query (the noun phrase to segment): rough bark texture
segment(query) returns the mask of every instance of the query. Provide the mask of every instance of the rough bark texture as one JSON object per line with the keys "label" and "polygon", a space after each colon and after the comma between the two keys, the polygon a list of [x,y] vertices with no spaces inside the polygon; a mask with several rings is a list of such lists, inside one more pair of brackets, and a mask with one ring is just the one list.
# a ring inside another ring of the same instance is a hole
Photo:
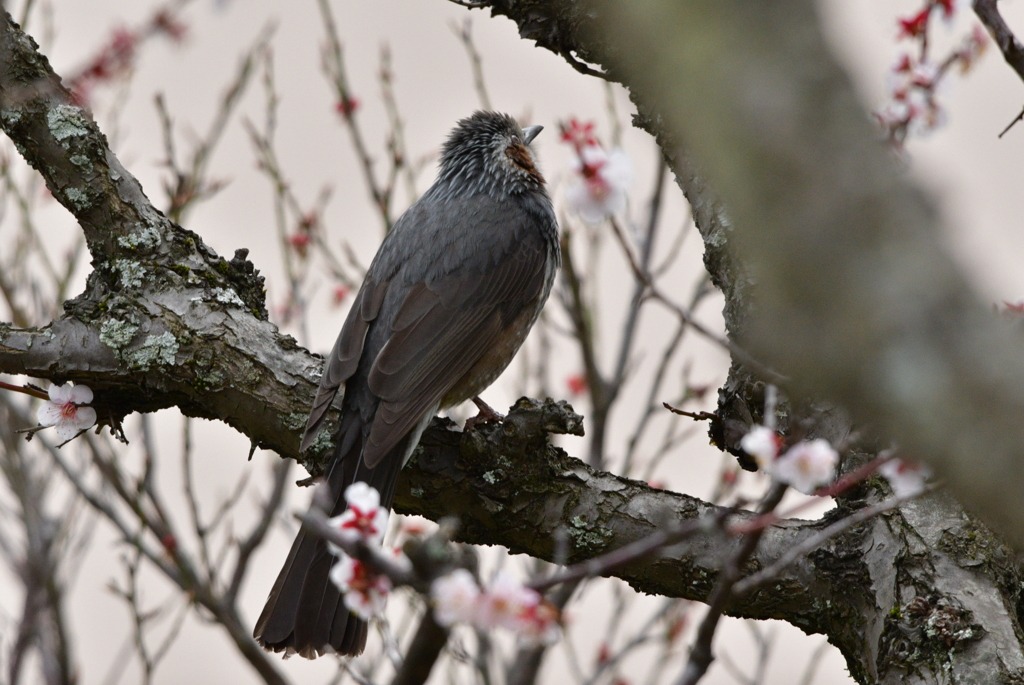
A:
{"label": "rough bark texture", "polygon": [[[0,27],[0,125],[45,179],[54,196],[78,218],[87,237],[94,268],[85,293],[67,305],[65,317],[40,330],[22,330],[0,324],[0,372],[83,381],[95,389],[101,416],[116,420],[128,413],[178,405],[187,414],[224,420],[258,444],[295,458],[300,430],[315,388],[320,361],[266,321],[261,281],[243,253],[226,262],[203,245],[199,237],[171,223],[150,205],[135,179],[121,167],[87,113],[74,106],[34,44],[6,17]],[[764,588],[730,607],[734,615],[785,619],[808,631],[823,632],[841,649],[859,682],[1024,682],[1019,615],[1020,574],[1010,550],[947,495],[930,497],[852,530],[799,561]],[[460,517],[463,541],[506,545],[514,551],[552,559],[554,532],[567,530],[573,560],[585,559],[644,537],[665,522],[721,512],[698,500],[593,470],[546,443],[547,431],[572,429],[577,420],[565,406],[523,402],[501,423],[464,434],[437,420],[426,433],[412,466],[403,472],[395,505],[401,512]],[[706,264],[725,295],[729,332],[747,340],[753,280],[734,255],[735,228],[680,148],[655,105],[641,103],[638,122],[657,136],[690,203],[707,246]],[[495,2],[495,10],[516,20],[523,35],[562,55],[603,64],[616,76],[615,50],[593,29],[600,12],[575,2]],[[734,542],[707,532],[672,547],[656,558],[632,562],[612,572],[640,590],[702,601],[711,589],[717,569]],[[770,528],[750,565],[751,570],[765,566],[841,514],[879,499],[881,485],[872,481],[850,494],[828,521],[788,521]],[[737,367],[723,396],[723,414],[743,426],[761,407],[758,382]],[[317,446],[305,464],[316,475],[327,444]],[[846,430],[842,416],[819,421],[822,432]],[[724,428],[719,442],[728,446],[732,438]]]}
{"label": "rough bark texture", "polygon": [[42,174],[51,193],[77,218],[85,234],[94,266],[85,292],[65,305],[66,316],[40,329],[19,329],[0,323],[0,370],[59,381],[83,381],[96,391],[100,419],[117,421],[128,413],[177,406],[188,415],[223,420],[250,437],[254,445],[277,448],[283,455],[298,457],[293,432],[305,424],[305,413],[291,410],[310,401],[317,385],[319,362],[266,320],[262,279],[241,250],[228,262],[204,245],[200,237],[172,223],[149,203],[136,179],[121,166],[86,110],[76,106],[31,39],[7,19],[0,41],[0,124],[28,162]]}

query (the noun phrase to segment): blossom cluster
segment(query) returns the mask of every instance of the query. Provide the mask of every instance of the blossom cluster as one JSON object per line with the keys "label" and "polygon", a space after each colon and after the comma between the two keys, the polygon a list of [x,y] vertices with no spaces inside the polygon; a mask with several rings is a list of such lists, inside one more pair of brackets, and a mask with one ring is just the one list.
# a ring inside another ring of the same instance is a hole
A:
{"label": "blossom cluster", "polygon": [[[361,561],[348,556],[339,546],[329,542],[328,548],[339,559],[330,572],[330,578],[343,593],[345,605],[350,611],[366,620],[381,615],[386,606],[387,598],[393,588],[392,580],[385,575],[374,573]],[[344,494],[348,507],[341,515],[329,519],[328,523],[343,537],[353,542],[361,539],[369,544],[381,545],[386,531],[389,513],[387,508],[380,506],[379,492],[364,482],[356,482],[349,486]],[[405,566],[410,562],[400,551],[395,550],[396,560]]]}
{"label": "blossom cluster", "polygon": [[902,52],[891,72],[889,89],[891,100],[874,114],[891,144],[901,145],[908,133],[924,134],[944,123],[945,114],[936,96],[938,86],[952,66],[959,66],[961,72],[966,72],[984,51],[989,41],[988,34],[977,24],[960,45],[942,59],[936,61],[928,54],[930,17],[937,15],[949,21],[957,12],[959,3],[952,0],[925,0],[923,7],[913,15],[898,19],[899,39],[918,43],[917,56]]}
{"label": "blossom cluster", "polygon": [[588,381],[586,376],[582,373],[578,373],[569,376],[566,380],[567,387],[572,397],[574,398],[582,396],[588,390]]}
{"label": "blossom cluster", "polygon": [[597,224],[609,217],[624,211],[626,206],[626,191],[632,181],[632,168],[629,158],[621,149],[605,150],[596,137],[593,122],[584,123],[572,117],[569,121],[560,124],[562,141],[572,146],[575,152],[572,168],[573,179],[565,192],[570,208],[589,224]]}
{"label": "blossom cluster", "polygon": [[[481,589],[469,571],[460,568],[433,580],[430,593],[437,621],[446,627],[458,623],[467,623],[481,629],[505,628],[528,640],[539,643],[553,643],[560,635],[559,612],[536,591],[525,586],[506,574],[499,574],[487,589]],[[383,613],[394,582],[387,576],[375,573],[362,562],[349,556],[338,546],[329,542],[327,547],[339,559],[330,572],[330,578],[343,593],[345,605],[352,612],[366,620]],[[347,504],[345,512],[327,521],[342,537],[353,542],[361,540],[369,544],[380,545],[387,529],[389,510],[381,505],[378,491],[364,482],[349,485],[344,494]],[[394,550],[396,562],[408,568],[412,566],[401,550]]]}
{"label": "blossom cluster", "polygon": [[[300,264],[307,262],[312,257],[312,248],[317,245],[321,226],[321,210],[315,209],[302,214],[298,219],[295,229],[284,237],[285,247],[295,254]],[[287,302],[278,309],[279,317],[284,325],[289,323],[291,319],[301,314],[302,307],[296,302],[297,298],[292,294]],[[350,293],[350,288],[345,283],[337,282],[331,291],[331,304],[336,307],[345,301]]]}
{"label": "blossom cluster", "polygon": [[435,580],[430,588],[436,622],[447,627],[462,622],[481,630],[500,628],[508,630],[530,642],[542,644],[551,644],[558,640],[561,634],[558,609],[545,600],[539,592],[525,586],[508,574],[499,573],[487,588],[481,588],[470,572],[465,569],[459,568]]}
{"label": "blossom cluster", "polygon": [[[740,447],[754,458],[759,468],[777,481],[787,484],[806,494],[813,494],[820,488],[830,484],[834,480],[838,454],[828,442],[822,439],[799,442],[783,452],[784,443],[781,436],[769,428],[757,424],[740,440]],[[925,465],[892,457],[878,468],[879,474],[888,482],[896,497],[912,497],[924,491],[926,480],[932,475]]]}
{"label": "blossom cluster", "polygon": [[342,94],[335,106],[335,111],[343,117],[347,119],[351,118],[361,105],[360,101],[357,97],[346,94]]}
{"label": "blossom cluster", "polygon": [[315,210],[303,214],[299,218],[298,223],[295,231],[286,236],[286,240],[288,247],[295,251],[300,260],[306,260],[309,256],[309,250],[313,243],[315,238],[315,234],[319,228],[320,220],[319,213]]}

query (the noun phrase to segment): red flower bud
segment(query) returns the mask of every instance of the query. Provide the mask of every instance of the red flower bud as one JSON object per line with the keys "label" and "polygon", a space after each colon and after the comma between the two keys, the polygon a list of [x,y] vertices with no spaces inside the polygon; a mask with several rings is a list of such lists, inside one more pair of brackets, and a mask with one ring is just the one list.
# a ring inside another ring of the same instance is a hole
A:
{"label": "red flower bud", "polygon": [[351,117],[360,105],[359,99],[353,96],[346,96],[336,104],[335,108],[338,113],[347,118]]}
{"label": "red flower bud", "polygon": [[927,29],[927,23],[931,13],[931,7],[930,5],[917,14],[909,18],[900,18],[898,21],[900,29],[899,37],[915,38],[923,35]]}

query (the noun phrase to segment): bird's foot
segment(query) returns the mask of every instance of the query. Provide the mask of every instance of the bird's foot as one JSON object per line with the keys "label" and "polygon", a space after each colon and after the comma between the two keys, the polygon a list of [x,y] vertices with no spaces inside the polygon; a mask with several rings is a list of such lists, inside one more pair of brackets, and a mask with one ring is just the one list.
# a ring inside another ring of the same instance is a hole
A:
{"label": "bird's foot", "polygon": [[506,417],[496,411],[479,397],[475,397],[471,399],[478,408],[478,414],[467,419],[465,423],[465,431],[474,430],[478,426],[493,422],[501,422]]}

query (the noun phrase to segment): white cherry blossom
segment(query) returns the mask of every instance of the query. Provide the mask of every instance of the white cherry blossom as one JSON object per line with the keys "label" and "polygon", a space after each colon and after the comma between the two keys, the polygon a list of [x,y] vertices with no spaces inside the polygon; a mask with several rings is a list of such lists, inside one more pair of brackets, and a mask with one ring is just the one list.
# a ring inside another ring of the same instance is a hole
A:
{"label": "white cherry blossom", "polygon": [[584,221],[591,224],[599,223],[608,217],[623,212],[626,206],[626,191],[633,179],[632,167],[628,157],[621,149],[615,149],[608,153],[600,145],[591,144],[580,148],[574,162],[574,178],[566,191],[566,197],[572,210],[579,214]]}
{"label": "white cherry blossom", "polygon": [[442,625],[450,626],[456,623],[464,623],[485,631],[500,628],[507,629],[528,642],[550,644],[558,640],[561,635],[558,609],[544,599],[540,593],[526,586],[508,574],[499,573],[487,589],[481,589],[470,572],[464,569],[458,569],[432,582],[431,592],[436,620]]}
{"label": "white cherry blossom", "polygon": [[[361,538],[378,545],[382,543],[387,527],[389,512],[387,508],[380,506],[380,497],[378,491],[364,482],[355,482],[345,490],[345,497],[348,507],[341,515],[329,519],[328,524],[337,529],[342,534],[353,541]],[[331,552],[339,556],[343,553],[341,549],[328,542]]]}
{"label": "white cherry blossom", "polygon": [[739,441],[742,449],[754,458],[759,468],[766,473],[771,473],[773,463],[777,457],[781,444],[781,438],[776,432],[764,426],[756,425]]}
{"label": "white cherry blossom", "polygon": [[930,469],[922,463],[898,459],[891,459],[880,466],[878,471],[888,482],[895,496],[900,498],[914,496],[923,492],[927,480],[931,475]]}
{"label": "white cherry blossom", "polygon": [[391,580],[385,575],[371,574],[363,563],[348,556],[343,556],[332,568],[329,575],[332,582],[343,592],[345,605],[352,612],[365,620],[381,615],[386,607],[387,598],[393,586]]}
{"label": "white cherry blossom", "polygon": [[819,488],[830,483],[834,480],[838,455],[826,439],[816,439],[811,441],[804,441],[796,444],[775,460],[771,473],[775,480],[788,484],[804,494],[812,494]]}
{"label": "white cherry blossom", "polygon": [[431,586],[431,597],[433,601],[435,618],[440,625],[450,626],[456,623],[472,623],[476,618],[478,602],[481,595],[481,591],[474,577],[468,570],[460,568],[434,580]]}
{"label": "white cherry blossom", "polygon": [[516,626],[516,619],[525,610],[540,601],[538,593],[528,588],[511,576],[505,573],[499,573],[481,597],[477,613],[477,620],[480,627],[489,628],[498,626],[515,630]]}
{"label": "white cherry blossom", "polygon": [[562,631],[559,621],[559,612],[553,605],[545,601],[540,601],[535,604],[527,607],[516,617],[514,630],[519,637],[530,643],[552,645],[560,639]]}
{"label": "white cherry blossom", "polygon": [[62,386],[51,385],[48,391],[49,401],[44,402],[38,410],[37,417],[39,424],[45,427],[54,426],[61,441],[65,442],[75,437],[79,432],[95,425],[97,418],[96,410],[87,406],[93,399],[93,392],[88,386],[67,384]]}

